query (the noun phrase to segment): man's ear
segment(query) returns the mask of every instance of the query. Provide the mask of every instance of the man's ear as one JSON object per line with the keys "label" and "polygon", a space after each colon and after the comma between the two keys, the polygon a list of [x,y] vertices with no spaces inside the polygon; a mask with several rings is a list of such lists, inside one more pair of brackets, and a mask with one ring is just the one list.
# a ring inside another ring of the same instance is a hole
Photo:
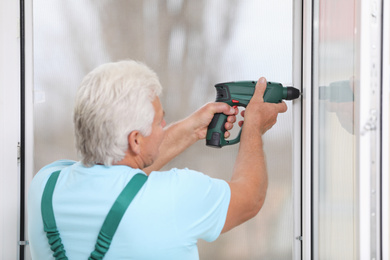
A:
{"label": "man's ear", "polygon": [[140,131],[133,130],[128,136],[128,140],[129,152],[136,155],[140,154],[141,150],[140,143],[141,140],[140,140],[142,136],[139,132]]}

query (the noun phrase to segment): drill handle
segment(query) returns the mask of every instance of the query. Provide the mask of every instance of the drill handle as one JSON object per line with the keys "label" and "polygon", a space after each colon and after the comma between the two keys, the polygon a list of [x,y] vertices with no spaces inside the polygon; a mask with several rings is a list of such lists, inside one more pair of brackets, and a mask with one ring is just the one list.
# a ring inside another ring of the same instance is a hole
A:
{"label": "drill handle", "polygon": [[237,137],[231,140],[227,140],[224,138],[224,134],[227,130],[225,128],[225,123],[227,122],[227,118],[228,116],[222,113],[216,113],[208,127],[206,139],[206,145],[211,147],[220,148],[227,145],[232,145],[237,143],[240,141],[241,129]]}

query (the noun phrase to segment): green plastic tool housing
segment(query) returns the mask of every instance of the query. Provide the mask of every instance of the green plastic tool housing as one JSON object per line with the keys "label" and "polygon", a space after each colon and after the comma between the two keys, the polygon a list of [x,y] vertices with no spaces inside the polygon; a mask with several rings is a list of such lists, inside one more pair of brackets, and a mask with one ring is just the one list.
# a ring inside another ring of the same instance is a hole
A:
{"label": "green plastic tool housing", "polygon": [[[216,102],[223,102],[228,104],[231,106],[239,106],[246,107],[251,99],[255,91],[256,81],[238,81],[236,82],[229,82],[216,84],[215,87],[217,92],[216,97]],[[235,139],[227,140],[223,137],[226,130],[224,126],[227,120],[227,115],[220,113],[216,113],[208,127],[206,138],[206,145],[212,147],[220,148],[224,146],[238,143],[240,140],[241,130]],[[272,82],[267,82],[267,87],[264,94],[264,101],[271,103],[280,103],[283,99],[287,100],[291,100],[299,97],[301,92],[297,89],[292,87],[283,87],[282,83]]]}

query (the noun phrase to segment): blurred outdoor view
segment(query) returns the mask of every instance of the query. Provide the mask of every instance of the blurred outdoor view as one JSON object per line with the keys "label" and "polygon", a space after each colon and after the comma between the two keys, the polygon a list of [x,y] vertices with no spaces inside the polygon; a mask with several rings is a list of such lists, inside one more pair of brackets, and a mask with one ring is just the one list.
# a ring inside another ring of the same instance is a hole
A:
{"label": "blurred outdoor view", "polygon": [[[256,80],[261,76],[287,85],[292,83],[292,0],[286,0],[164,0],[112,1],[106,0],[52,1],[34,0],[34,7],[34,153],[35,171],[39,170],[44,165],[58,159],[77,159],[74,144],[72,116],[75,92],[84,75],[102,63],[127,59],[143,61],[158,74],[164,89],[161,99],[168,123],[184,118],[206,103],[215,100],[214,84],[227,81]],[[289,111],[279,116],[278,122],[265,136],[265,148],[269,173],[269,189],[264,207],[254,219],[221,236],[213,243],[199,241],[200,259],[225,260],[248,259],[292,259],[293,228],[292,199],[292,105],[288,101]],[[239,145],[218,149],[208,148],[202,140],[176,158],[166,167],[189,168],[197,170],[214,177],[229,180]]]}

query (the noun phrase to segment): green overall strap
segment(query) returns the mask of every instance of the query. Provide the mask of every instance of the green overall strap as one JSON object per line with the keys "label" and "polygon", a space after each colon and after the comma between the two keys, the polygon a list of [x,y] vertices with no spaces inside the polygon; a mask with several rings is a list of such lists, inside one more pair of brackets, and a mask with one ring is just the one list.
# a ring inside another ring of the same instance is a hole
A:
{"label": "green overall strap", "polygon": [[[94,251],[90,255],[89,259],[93,260],[102,259],[108,250],[110,246],[112,239],[123,216],[131,202],[146,181],[148,176],[138,173],[129,181],[116,200],[108,213],[98,236]],[[46,185],[42,196],[41,205],[41,210],[44,226],[44,230],[49,240],[50,247],[56,260],[66,260],[68,259],[57,228],[53,210],[52,199],[53,193],[60,171],[52,173]]]}
{"label": "green overall strap", "polygon": [[114,235],[118,227],[120,222],[128,207],[131,202],[146,181],[148,176],[138,173],[131,179],[115,201],[108,214],[99,233],[97,241],[95,246],[95,250],[90,254],[89,260],[93,260],[102,259],[108,250]]}
{"label": "green overall strap", "polygon": [[53,210],[52,199],[54,190],[60,171],[55,171],[57,172],[52,173],[47,182],[42,196],[41,205],[41,212],[44,226],[44,230],[49,241],[50,247],[53,252],[53,257],[57,260],[66,260],[68,259],[57,228]]}

